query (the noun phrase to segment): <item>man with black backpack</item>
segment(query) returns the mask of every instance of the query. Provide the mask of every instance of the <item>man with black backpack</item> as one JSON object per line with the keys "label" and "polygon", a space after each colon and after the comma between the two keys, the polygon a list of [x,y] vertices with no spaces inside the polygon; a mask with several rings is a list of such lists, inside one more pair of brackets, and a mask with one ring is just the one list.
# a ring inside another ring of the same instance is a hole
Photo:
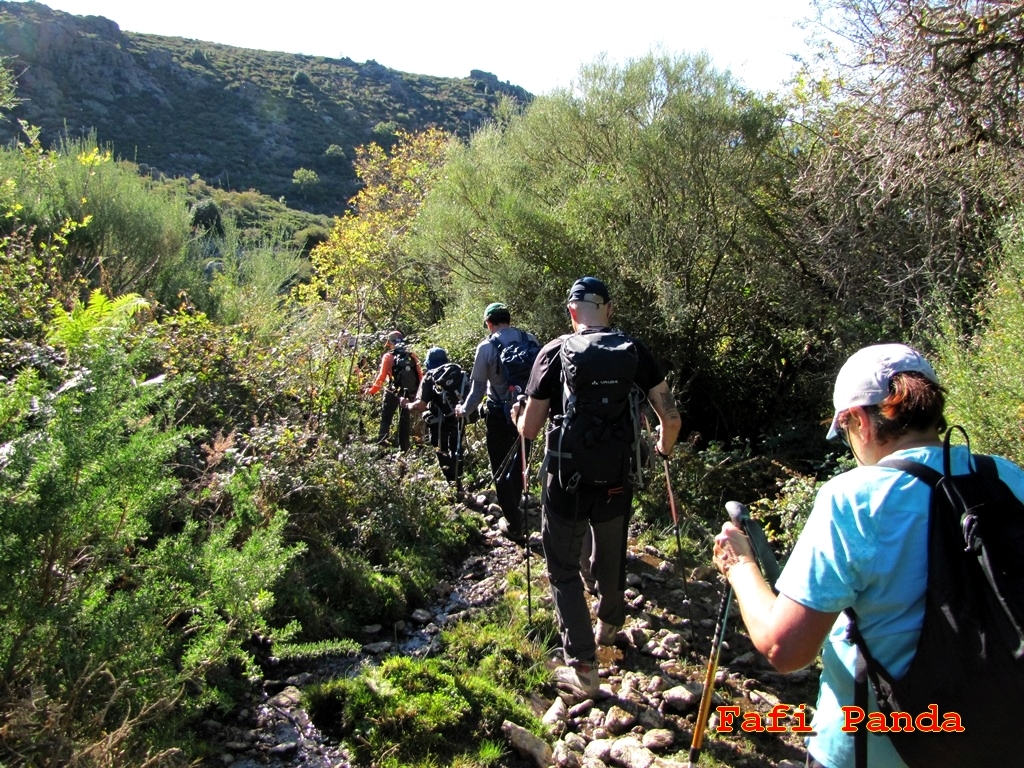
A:
{"label": "man with black backpack", "polygon": [[951,445],[944,415],[944,391],[932,366],[916,351],[902,344],[879,344],[860,349],[841,368],[834,387],[834,415],[828,437],[841,439],[851,450],[859,466],[831,479],[820,488],[796,545],[775,585],[764,582],[744,532],[727,522],[715,541],[715,566],[727,577],[753,643],[780,672],[792,671],[813,663],[821,650],[820,690],[807,751],[810,768],[944,768],[948,766],[1020,764],[1018,723],[1024,701],[1024,471],[1006,459],[972,454],[968,445]]}
{"label": "man with black backpack", "polygon": [[[547,433],[542,472],[542,536],[545,560],[561,635],[565,665],[555,671],[556,680],[578,696],[593,696],[598,692],[597,645],[612,645],[625,620],[626,547],[634,488],[639,484],[639,404],[646,397],[659,419],[659,435],[655,450],[663,457],[670,455],[682,423],[670,389],[650,350],[643,343],[609,326],[613,306],[606,285],[595,277],[577,279],[567,295],[567,307],[574,332],[551,341],[539,352],[526,389],[526,407],[515,409],[518,427],[524,438],[535,439],[550,415],[552,424]],[[594,541],[590,565],[598,592],[596,632],[590,614],[579,564],[586,536]]]}
{"label": "man with black backpack", "polygon": [[486,396],[485,420],[487,449],[498,502],[502,512],[498,527],[511,540],[521,543],[525,542],[524,512],[520,508],[520,499],[523,489],[522,458],[519,454],[519,435],[511,416],[512,406],[525,387],[533,362],[540,347],[536,337],[511,325],[511,313],[506,303],[494,302],[485,307],[483,321],[489,335],[476,348],[471,375],[471,389],[464,403],[456,407],[456,417],[461,418],[474,413]]}
{"label": "man with black backpack", "polygon": [[435,448],[439,465],[446,479],[457,486],[461,472],[463,420],[455,417],[455,408],[465,396],[468,388],[468,377],[459,364],[449,360],[446,350],[440,347],[431,347],[426,358],[426,369],[414,401],[402,400],[401,405],[411,412],[423,412],[423,417],[428,429],[430,444]]}
{"label": "man with black backpack", "polygon": [[398,429],[398,445],[402,451],[407,451],[411,444],[410,416],[408,411],[400,408],[401,398],[413,398],[417,392],[422,375],[419,361],[416,355],[404,342],[404,335],[396,330],[388,333],[385,342],[385,351],[382,356],[378,373],[374,382],[365,392],[370,396],[384,390],[380,426],[376,442],[381,445],[389,445],[391,426],[396,411],[400,411]]}

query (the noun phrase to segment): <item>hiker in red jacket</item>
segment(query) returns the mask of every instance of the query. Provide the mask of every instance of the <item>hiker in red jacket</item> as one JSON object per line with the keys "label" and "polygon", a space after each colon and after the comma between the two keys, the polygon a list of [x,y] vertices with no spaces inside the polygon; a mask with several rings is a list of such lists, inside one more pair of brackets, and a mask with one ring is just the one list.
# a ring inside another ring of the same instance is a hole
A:
{"label": "hiker in red jacket", "polygon": [[[384,391],[381,414],[381,421],[376,443],[387,446],[390,442],[391,425],[396,411],[400,411],[400,402],[402,398],[414,398],[416,394],[422,374],[419,361],[414,352],[405,345],[404,336],[400,331],[394,330],[387,335],[385,352],[382,356],[377,376],[372,385],[365,390],[365,394],[372,395]],[[405,451],[409,449],[411,444],[410,416],[408,411],[401,409],[398,428],[398,444],[401,450]]]}

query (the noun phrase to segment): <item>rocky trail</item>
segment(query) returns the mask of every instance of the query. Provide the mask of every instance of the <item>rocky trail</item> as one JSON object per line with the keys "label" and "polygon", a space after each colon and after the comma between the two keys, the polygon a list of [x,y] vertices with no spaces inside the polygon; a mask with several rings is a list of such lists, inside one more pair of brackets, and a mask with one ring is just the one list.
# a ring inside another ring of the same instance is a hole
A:
{"label": "rocky trail", "polygon": [[[631,542],[627,570],[628,619],[614,646],[600,649],[601,691],[597,697],[580,703],[552,688],[530,698],[536,713],[550,725],[553,736],[545,742],[509,723],[504,727],[509,749],[500,765],[513,768],[557,766],[561,768],[672,768],[686,764],[713,636],[723,592],[716,572],[708,566],[692,570],[685,585],[672,555]],[[396,627],[366,627],[362,655],[316,661],[301,669],[280,665],[255,693],[250,706],[221,720],[203,722],[204,737],[218,745],[217,754],[205,764],[225,768],[340,768],[354,765],[349,754],[322,732],[300,705],[301,688],[311,682],[349,673],[355,666],[393,652],[421,656],[432,654],[443,626],[500,598],[510,571],[525,570],[525,548],[511,543],[493,527],[494,510],[480,497],[471,501],[491,524],[478,548],[453,571],[433,607],[418,610]],[[700,765],[759,768],[804,766],[803,736],[792,729],[810,723],[819,674],[816,667],[784,676],[773,671],[748,640],[733,604],[719,661],[711,723],[705,734]],[[731,734],[717,731],[719,705],[737,707]],[[533,578],[543,573],[543,559],[537,532],[531,540]],[[777,705],[789,705],[788,715],[774,723],[764,715]],[[534,604],[551,599],[544,588],[533,588]],[[538,531],[539,510],[532,509],[531,530]],[[551,653],[552,668],[560,661],[560,653]]]}

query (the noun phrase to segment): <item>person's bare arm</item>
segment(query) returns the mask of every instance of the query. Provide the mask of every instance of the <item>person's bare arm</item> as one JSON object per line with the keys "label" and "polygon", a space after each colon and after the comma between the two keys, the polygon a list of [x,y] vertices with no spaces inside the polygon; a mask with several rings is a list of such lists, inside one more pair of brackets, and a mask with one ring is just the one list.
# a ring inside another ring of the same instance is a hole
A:
{"label": "person's bare arm", "polygon": [[666,381],[663,381],[647,392],[648,399],[654,409],[660,423],[659,436],[656,449],[660,455],[665,456],[669,455],[678,437],[681,427],[681,418],[670,389]]}
{"label": "person's bare arm", "polygon": [[725,523],[721,533],[716,537],[714,564],[727,578],[739,604],[743,621],[754,645],[778,671],[785,673],[805,667],[814,662],[827,635],[838,616],[838,612],[821,612],[802,605],[782,594],[776,596],[762,577],[745,534],[731,523]]}
{"label": "person's bare arm", "polygon": [[519,432],[527,439],[532,440],[536,438],[546,421],[549,410],[549,400],[529,397],[524,408],[517,409],[516,422]]}

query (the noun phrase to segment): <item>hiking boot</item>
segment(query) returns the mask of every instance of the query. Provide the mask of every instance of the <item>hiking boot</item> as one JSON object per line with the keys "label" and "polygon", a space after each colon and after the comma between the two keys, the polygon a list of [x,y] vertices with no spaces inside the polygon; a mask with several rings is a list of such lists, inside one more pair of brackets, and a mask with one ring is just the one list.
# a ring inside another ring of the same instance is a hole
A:
{"label": "hiking boot", "polygon": [[526,544],[526,539],[525,533],[521,530],[513,529],[506,518],[503,516],[498,519],[497,526],[500,532],[508,539],[518,544]]}
{"label": "hiking boot", "polygon": [[599,692],[600,681],[596,663],[590,664],[580,664],[576,666],[559,666],[553,671],[553,676],[558,687],[568,691],[574,695],[583,698],[594,698]]}
{"label": "hiking boot", "polygon": [[607,646],[615,645],[616,638],[622,627],[618,625],[609,624],[599,619],[595,633],[595,639],[598,645]]}

